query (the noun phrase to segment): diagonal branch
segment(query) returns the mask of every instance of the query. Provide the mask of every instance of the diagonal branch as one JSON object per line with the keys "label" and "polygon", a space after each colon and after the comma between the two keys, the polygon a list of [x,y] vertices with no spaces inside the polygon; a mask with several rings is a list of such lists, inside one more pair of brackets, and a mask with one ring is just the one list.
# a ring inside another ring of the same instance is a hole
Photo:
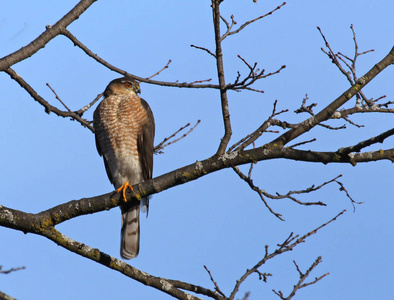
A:
{"label": "diagonal branch", "polygon": [[71,111],[69,108],[61,99],[57,94],[55,90],[48,84],[50,83],[46,83],[46,84],[54,94],[56,99],[65,107],[68,112],[72,112]]}
{"label": "diagonal branch", "polygon": [[0,299],[3,300],[16,300],[16,299],[6,294],[1,291],[0,292]]}
{"label": "diagonal branch", "polygon": [[158,75],[163,71],[168,68],[169,68],[169,66],[172,61],[170,59],[165,66],[154,74],[146,78],[146,79],[150,79]]}
{"label": "diagonal branch", "polygon": [[268,245],[265,246],[265,254],[263,258],[255,265],[250,269],[249,269],[238,279],[234,288],[229,298],[229,300],[235,299],[234,298],[239,289],[241,285],[250,275],[254,273],[264,264],[269,260],[281,254],[286,252],[291,251],[298,245],[305,242],[306,239],[310,236],[317,233],[321,229],[329,224],[333,222],[347,210],[343,210],[343,211],[336,215],[335,217],[311,231],[300,237],[297,235],[294,236],[292,232],[289,237],[281,244],[279,244],[277,249],[270,253],[268,253]]}
{"label": "diagonal branch", "polygon": [[155,155],[157,153],[161,154],[164,153],[162,150],[166,147],[170,145],[175,143],[184,138],[194,130],[198,125],[201,121],[202,120],[198,120],[194,126],[188,130],[188,131],[178,138],[172,140],[173,141],[168,141],[170,140],[173,138],[180,132],[189,126],[190,126],[190,123],[188,123],[184,126],[179,129],[174,133],[168,137],[167,137],[163,139],[164,140],[154,147],[154,151]]}
{"label": "diagonal branch", "polygon": [[393,135],[394,135],[394,128],[391,129],[386,131],[378,135],[379,136],[372,137],[369,139],[362,141],[357,144],[353,146],[345,147],[338,149],[337,153],[341,155],[348,155],[349,153],[356,152],[360,152],[361,150],[362,149],[374,144],[379,143],[383,143],[384,140],[389,137]]}
{"label": "diagonal branch", "polygon": [[288,131],[267,145],[270,147],[282,147],[289,142],[294,139],[313,128],[315,126],[328,119],[333,115],[335,111],[348,101],[355,95],[364,87],[374,78],[387,67],[394,63],[394,46],[389,53],[369,71],[363,76],[351,87],[317,114],[311,117],[303,122],[298,126]]}
{"label": "diagonal branch", "polygon": [[[276,11],[283,7],[285,4],[286,6],[286,2],[283,2],[282,4],[278,6],[274,9],[267,13],[252,20],[248,21],[243,24],[237,29],[231,32],[232,26],[229,26],[227,22],[227,30],[225,34],[224,33],[220,40],[224,40],[226,37],[237,33],[244,29],[245,27],[255,22],[272,14]],[[232,24],[232,25],[236,24],[232,16],[233,23]]]}
{"label": "diagonal branch", "polygon": [[[370,50],[359,53],[358,48],[358,44],[356,39],[356,35],[352,24],[350,27],[352,31],[354,44],[354,56],[355,57],[351,58],[339,52],[337,54],[333,51],[326,38],[319,27],[317,27],[325,43],[325,45],[328,51],[322,48],[321,49],[331,60],[335,64],[342,74],[346,77],[350,84],[350,85],[354,85],[358,80],[356,72],[356,61],[359,56],[366,54],[375,50]],[[357,95],[357,100],[356,104],[358,105],[360,97],[362,98],[365,103],[369,106],[373,106],[373,101],[367,98],[361,90]],[[344,67],[343,67],[340,62],[341,60],[350,71],[346,71]]]}
{"label": "diagonal branch", "polygon": [[294,285],[293,289],[289,295],[288,297],[284,297],[282,292],[280,291],[276,292],[274,289],[273,292],[277,295],[283,300],[289,300],[293,298],[298,290],[316,283],[328,275],[330,273],[326,273],[320,276],[321,277],[317,277],[312,281],[307,283],[303,283],[308,277],[314,268],[315,268],[322,262],[322,258],[323,257],[319,256],[305,273],[301,272],[296,262],[294,261],[293,261],[300,276],[300,278],[296,285]]}
{"label": "diagonal branch", "polygon": [[[25,233],[32,233],[46,237],[60,246],[68,250],[105,266],[121,273],[135,280],[164,292],[178,299],[190,300],[188,299],[198,300],[199,298],[186,293],[179,289],[185,289],[197,293],[208,296],[218,300],[222,300],[222,297],[212,297],[215,293],[208,289],[190,284],[185,282],[169,280],[164,278],[156,277],[141,271],[133,267],[121,260],[115,258],[101,251],[74,240],[66,236],[53,227],[65,220],[77,216],[82,210],[84,214],[94,212],[97,208],[93,202],[82,200],[84,201],[72,201],[65,205],[60,205],[50,210],[35,214],[30,214],[0,206],[0,225],[19,230]],[[106,198],[105,201],[108,209],[117,205],[120,199],[114,199]],[[67,206],[71,212],[72,216],[68,215]],[[110,195],[105,195],[104,198]]]}
{"label": "diagonal branch", "polygon": [[206,52],[212,56],[216,59],[216,55],[209,50],[209,49],[202,47],[194,45],[190,45],[190,46],[195,48],[198,49],[202,50]]}
{"label": "diagonal branch", "polygon": [[273,105],[273,110],[271,114],[265,122],[245,139],[242,143],[237,149],[238,151],[242,151],[251,144],[255,142],[263,133],[267,131],[268,127],[271,126],[271,122],[274,117],[279,115],[288,111],[287,109],[277,112],[276,109],[277,104],[277,100],[276,99]]}
{"label": "diagonal branch", "polygon": [[115,258],[95,248],[90,247],[85,244],[76,241],[62,234],[53,227],[50,227],[40,233],[60,246],[79,255],[101,264],[109,268],[119,272],[130,278],[168,294],[177,299],[188,300],[201,300],[201,299],[190,294],[183,292],[170,283],[167,279],[154,276],[135,268],[121,260]]}
{"label": "diagonal branch", "polygon": [[29,93],[32,98],[45,108],[45,112],[49,114],[52,112],[59,116],[66,118],[70,117],[70,118],[75,120],[79,122],[83,126],[94,132],[94,130],[90,122],[82,118],[81,115],[76,112],[68,111],[63,111],[51,105],[45,100],[20,76],[13,70],[13,69],[9,68],[4,71],[13,79],[24,89]]}
{"label": "diagonal branch", "polygon": [[208,273],[210,277],[211,282],[213,283],[215,287],[215,291],[223,297],[226,298],[225,294],[222,292],[217,283],[214,279],[209,269],[204,265],[204,268]]}
{"label": "diagonal branch", "polygon": [[103,95],[103,93],[101,93],[97,95],[95,99],[88,104],[83,107],[80,110],[76,111],[75,112],[75,113],[82,117],[82,115],[94,105]]}
{"label": "diagonal branch", "polygon": [[82,15],[96,0],[81,0],[76,6],[55,24],[52,26],[48,25],[43,33],[30,43],[17,51],[6,56],[0,59],[0,71],[5,71],[11,66],[33,55],[42,48],[44,48],[47,43],[61,33],[64,28],[65,28]]}
{"label": "diagonal branch", "polygon": [[281,214],[279,213],[274,212],[265,199],[263,193],[261,189],[254,185],[252,180],[248,177],[247,177],[240,171],[238,167],[233,167],[233,169],[238,176],[247,183],[248,183],[250,187],[253,191],[257,192],[260,198],[263,202],[264,204],[273,215],[282,221],[284,221]]}

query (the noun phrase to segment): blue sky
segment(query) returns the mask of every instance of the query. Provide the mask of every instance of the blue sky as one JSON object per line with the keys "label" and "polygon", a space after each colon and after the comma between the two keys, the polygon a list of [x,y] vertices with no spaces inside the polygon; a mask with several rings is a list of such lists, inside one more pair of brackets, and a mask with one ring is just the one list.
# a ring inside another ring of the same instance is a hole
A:
{"label": "blue sky", "polygon": [[[301,207],[286,200],[270,201],[271,207],[287,220],[283,223],[270,214],[258,197],[232,170],[224,170],[155,195],[151,202],[149,219],[141,218],[141,253],[129,264],[156,276],[182,280],[214,289],[203,266],[207,266],[222,290],[228,295],[238,278],[262,258],[265,244],[272,250],[291,233],[304,234],[327,221],[346,208],[346,213],[305,243],[269,262],[260,271],[274,274],[265,284],[254,274],[240,287],[239,299],[249,290],[253,299],[279,299],[271,290],[281,290],[287,295],[299,278],[293,260],[305,271],[321,255],[324,261],[314,270],[309,281],[325,273],[331,274],[315,285],[299,291],[295,299],[381,299],[392,293],[394,260],[392,254],[394,230],[392,225],[393,197],[393,165],[387,161],[356,165],[334,164],[328,165],[281,160],[259,162],[254,171],[254,183],[270,193],[281,193],[320,184],[342,174],[341,181],[355,200],[365,202],[354,211],[349,200],[335,183],[317,192],[299,197],[302,201],[324,201],[328,207]],[[229,93],[234,143],[255,129],[271,114],[273,102],[278,99],[278,109],[290,109],[280,119],[298,123],[308,116],[294,114],[305,95],[318,104],[316,111],[328,104],[348,88],[348,83],[320,49],[324,44],[316,26],[321,28],[334,49],[352,56],[354,46],[349,25],[354,25],[361,51],[376,49],[371,53],[359,58],[358,75],[363,75],[392,49],[394,26],[392,20],[394,5],[391,1],[305,1],[291,1],[276,13],[248,27],[239,34],[228,37],[223,43],[226,78],[231,83],[239,70],[244,76],[248,71],[238,58],[238,54],[252,64],[256,61],[268,72],[287,66],[280,74],[258,82],[254,88],[265,90],[264,94],[249,92]],[[4,73],[0,73],[0,108],[2,112],[0,137],[1,205],[33,213],[39,212],[68,201],[107,193],[113,189],[106,175],[103,163],[96,151],[93,134],[75,122],[49,114]],[[211,78],[216,82],[215,61],[205,52],[191,48],[191,44],[214,49],[213,31],[210,1],[117,1],[98,1],[68,28],[81,42],[110,63],[138,76],[147,77],[158,71],[171,59],[171,67],[159,75],[156,80],[188,82]],[[20,299],[70,299],[168,299],[168,296],[61,248],[45,238],[0,227],[0,264],[5,269],[26,265],[24,270],[1,276],[0,290]],[[210,156],[216,151],[223,131],[218,90],[172,88],[141,84],[142,97],[149,102],[156,119],[156,144],[183,125],[201,119],[201,123],[187,138],[165,149],[165,153],[154,157],[154,177]],[[53,105],[61,106],[46,85],[50,84],[65,103],[73,110],[79,109],[95,98],[117,74],[96,63],[64,37],[59,36],[32,57],[15,65],[14,69],[42,96]],[[3,2],[0,14],[0,58],[27,44],[44,31],[47,24],[53,24],[71,9],[78,1],[33,1],[20,0]],[[110,211],[79,217],[57,226],[61,232],[76,240],[119,258],[120,211],[116,208]],[[301,149],[334,151],[343,146],[349,146],[392,128],[393,115],[362,114],[350,118],[365,127],[357,128],[348,124],[346,130],[332,131],[317,127],[296,142],[316,137],[317,141]],[[267,12],[283,2],[225,0],[221,10],[227,20],[233,13],[239,25]],[[388,68],[363,91],[372,99],[387,94],[387,101],[393,101],[393,68]],[[393,148],[392,138],[366,150]],[[259,146],[273,139],[277,134],[267,133],[258,142]],[[329,124],[340,127],[344,122],[340,119]],[[93,108],[83,116],[92,119]]]}

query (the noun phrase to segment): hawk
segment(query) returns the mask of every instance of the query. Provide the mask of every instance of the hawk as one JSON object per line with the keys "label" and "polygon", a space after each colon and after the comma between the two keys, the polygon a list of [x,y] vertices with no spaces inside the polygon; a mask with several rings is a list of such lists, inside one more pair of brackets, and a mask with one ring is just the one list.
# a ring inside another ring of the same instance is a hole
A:
{"label": "hawk", "polygon": [[[132,189],[132,185],[145,181],[152,178],[153,160],[153,145],[155,130],[155,124],[153,114],[147,102],[138,96],[140,92],[139,83],[128,77],[112,80],[105,89],[104,98],[98,106],[94,113],[93,123],[95,131],[95,139],[98,152],[103,158],[108,178],[118,192],[123,192],[124,202],[120,205],[122,216],[121,239],[121,246],[120,253],[122,258],[129,259],[136,257],[139,253],[140,225],[139,219],[140,211],[140,201],[127,201],[125,195],[127,188]],[[148,212],[149,198],[141,199],[142,210]]]}

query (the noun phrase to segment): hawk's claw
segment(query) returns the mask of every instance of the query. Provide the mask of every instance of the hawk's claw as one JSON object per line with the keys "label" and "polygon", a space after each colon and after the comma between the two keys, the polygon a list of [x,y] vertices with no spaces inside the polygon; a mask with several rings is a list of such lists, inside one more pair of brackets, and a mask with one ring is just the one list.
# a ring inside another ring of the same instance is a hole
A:
{"label": "hawk's claw", "polygon": [[131,185],[130,185],[128,181],[126,181],[121,187],[117,189],[117,193],[122,192],[123,198],[125,202],[127,202],[126,193],[127,188],[129,188],[132,192],[133,190],[133,189]]}

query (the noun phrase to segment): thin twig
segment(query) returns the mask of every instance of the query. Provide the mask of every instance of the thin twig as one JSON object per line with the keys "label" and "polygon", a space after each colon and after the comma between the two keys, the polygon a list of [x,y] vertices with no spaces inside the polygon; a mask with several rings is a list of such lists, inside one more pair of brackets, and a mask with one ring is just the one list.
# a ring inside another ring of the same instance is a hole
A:
{"label": "thin twig", "polygon": [[210,277],[211,282],[214,284],[215,289],[219,294],[225,298],[226,298],[225,294],[221,291],[216,281],[214,280],[212,275],[210,271],[206,266],[206,265],[203,266],[204,268],[208,273]]}
{"label": "thin twig", "polygon": [[294,285],[293,289],[289,295],[290,296],[284,297],[282,292],[273,290],[274,293],[279,296],[281,300],[289,300],[293,298],[298,290],[316,283],[328,275],[330,274],[328,273],[323,274],[319,277],[314,277],[316,278],[312,281],[307,283],[303,283],[307,278],[315,267],[317,267],[322,261],[322,260],[321,256],[319,256],[305,273],[302,272],[295,261],[293,260],[294,265],[295,265],[300,277],[300,278],[296,285]]}
{"label": "thin twig", "polygon": [[79,122],[82,126],[86,127],[93,132],[94,132],[93,126],[91,126],[90,122],[80,116],[76,113],[68,111],[63,111],[54,106],[51,105],[36,92],[27,82],[12,69],[8,67],[5,71],[9,76],[17,82],[21,87],[27,91],[32,98],[45,108],[45,112],[49,114],[52,112],[61,117],[70,118]]}
{"label": "thin twig", "polygon": [[56,99],[70,112],[72,112],[68,107],[60,98],[57,94],[55,90],[48,84],[50,83],[46,83],[46,84],[51,90],[54,94]]}
{"label": "thin twig", "polygon": [[358,202],[354,200],[353,199],[350,195],[346,188],[345,187],[343,183],[337,180],[335,180],[336,183],[340,185],[339,191],[340,190],[345,192],[347,197],[349,198],[353,207],[353,212],[355,212],[356,206],[355,208],[355,204],[363,204],[363,202]]}
{"label": "thin twig", "polygon": [[228,300],[233,300],[241,285],[250,275],[254,273],[264,264],[269,260],[279,255],[288,251],[291,251],[298,245],[305,242],[306,239],[312,235],[317,233],[319,230],[333,222],[347,210],[343,210],[343,211],[336,215],[335,217],[323,224],[311,231],[300,237],[291,233],[288,237],[282,244],[277,244],[278,248],[270,253],[268,251],[268,245],[265,246],[265,254],[263,258],[254,266],[246,271],[236,282],[235,286]]}
{"label": "thin twig", "polygon": [[0,266],[0,274],[9,274],[9,273],[17,271],[26,269],[26,267],[25,266],[14,268],[13,268],[6,270],[2,270],[2,267],[4,266]]}
{"label": "thin twig", "polygon": [[190,84],[194,84],[199,83],[208,82],[212,81],[211,77],[210,79],[201,80],[190,82]]}
{"label": "thin twig", "polygon": [[[358,57],[368,53],[374,51],[373,49],[365,51],[360,53],[358,49],[358,45],[355,32],[353,25],[350,26],[352,31],[354,44],[354,55],[352,59],[350,57],[340,52],[334,53],[326,38],[319,27],[317,27],[324,41],[328,51],[322,48],[321,49],[332,61],[337,67],[340,71],[346,77],[350,84],[350,85],[354,85],[358,80],[356,72],[356,62]],[[373,102],[366,97],[361,90],[357,95],[357,100],[362,99],[368,106],[372,106]],[[346,71],[344,67],[341,65],[340,60],[344,64],[349,71]],[[358,105],[358,101],[356,101],[356,105]]]}
{"label": "thin twig", "polygon": [[[228,28],[227,32],[221,37],[221,40],[225,39],[226,37],[237,33],[244,29],[247,26],[255,22],[272,14],[276,11],[283,7],[285,4],[286,6],[286,2],[283,2],[282,4],[278,6],[274,9],[269,12],[254,19],[246,22],[240,26],[237,30],[231,31],[229,30],[232,28]],[[235,23],[236,25],[236,22]]]}
{"label": "thin twig", "polygon": [[193,45],[190,45],[190,47],[195,47],[193,48],[199,49],[205,51],[209,54],[213,56],[215,59],[216,57],[216,55],[209,50],[209,49]]}
{"label": "thin twig", "polygon": [[75,113],[79,115],[80,116],[81,116],[97,102],[103,95],[103,93],[99,94],[98,94],[94,100],[85,106],[83,107],[79,110],[74,112]]}
{"label": "thin twig", "polygon": [[297,143],[293,145],[289,146],[289,148],[294,148],[299,146],[302,145],[316,141],[316,138],[313,138],[313,139]]}
{"label": "thin twig", "polygon": [[166,142],[173,138],[180,132],[189,126],[190,126],[190,123],[188,123],[184,126],[179,129],[171,135],[168,137],[164,138],[162,142],[161,142],[156,146],[154,148],[154,153],[157,154],[161,154],[163,153],[161,150],[170,145],[175,143],[184,138],[193,131],[196,127],[201,121],[202,120],[198,120],[195,125],[191,128],[184,134],[180,137],[169,142]]}
{"label": "thin twig", "polygon": [[181,83],[177,81],[175,82],[170,82],[160,81],[149,79],[131,74],[124,70],[114,66],[103,59],[94,53],[74,36],[71,32],[64,28],[61,30],[61,34],[65,36],[73,42],[75,46],[77,46],[89,56],[91,57],[99,63],[111,70],[120,74],[126,76],[130,77],[137,81],[155,85],[172,87],[187,88],[208,88],[219,89],[220,87],[219,85],[209,84],[203,84],[197,85],[185,82]]}
{"label": "thin twig", "polygon": [[284,221],[281,214],[279,213],[274,212],[272,208],[269,206],[264,197],[261,189],[260,189],[254,185],[252,180],[246,176],[240,171],[238,167],[233,167],[233,169],[237,175],[247,183],[248,183],[252,190],[253,190],[258,193],[258,194],[260,198],[263,202],[264,204],[270,212],[271,213],[280,220],[283,221]]}
{"label": "thin twig", "polygon": [[164,67],[154,74],[146,78],[146,79],[150,79],[158,75],[164,70],[168,68],[170,63],[171,63],[171,61],[170,59]]}
{"label": "thin twig", "polygon": [[[277,102],[279,101],[275,100],[273,106],[273,110],[271,114],[265,122],[258,128],[252,133],[243,139],[244,140],[240,146],[238,146],[237,151],[242,151],[251,144],[255,142],[264,132],[267,132],[267,130],[271,125],[271,121],[274,117],[279,115],[288,111],[287,109],[279,111],[278,113],[276,110]],[[229,148],[234,148],[234,146],[233,146]]]}

